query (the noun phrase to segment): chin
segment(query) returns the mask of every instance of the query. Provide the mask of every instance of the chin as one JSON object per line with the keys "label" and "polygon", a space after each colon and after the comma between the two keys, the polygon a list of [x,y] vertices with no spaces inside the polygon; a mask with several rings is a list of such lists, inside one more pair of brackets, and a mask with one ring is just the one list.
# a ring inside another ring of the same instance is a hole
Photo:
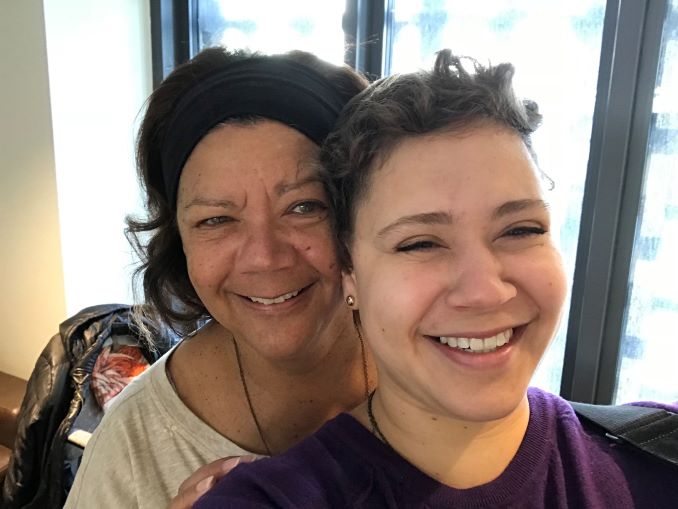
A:
{"label": "chin", "polygon": [[294,329],[272,331],[268,330],[254,331],[248,336],[251,340],[253,345],[260,353],[264,357],[270,360],[289,361],[304,357],[309,354],[315,354],[326,349],[329,350],[332,346],[328,336],[319,332],[317,328],[298,328]]}
{"label": "chin", "polygon": [[[522,392],[514,390],[509,392],[501,391],[493,391],[491,394],[481,395],[467,400],[454,402],[447,402],[444,404],[450,416],[456,419],[472,422],[486,422],[499,420],[505,418],[515,411],[523,400],[526,394],[527,386]],[[470,390],[467,394],[473,394]]]}

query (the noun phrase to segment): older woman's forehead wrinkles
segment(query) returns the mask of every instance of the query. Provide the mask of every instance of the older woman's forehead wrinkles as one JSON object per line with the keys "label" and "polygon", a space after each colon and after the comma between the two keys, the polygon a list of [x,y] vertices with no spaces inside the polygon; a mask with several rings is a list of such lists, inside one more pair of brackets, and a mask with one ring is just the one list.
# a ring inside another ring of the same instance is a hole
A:
{"label": "older woman's forehead wrinkles", "polygon": [[377,232],[377,237],[383,237],[387,235],[391,232],[401,227],[409,225],[449,225],[453,223],[453,216],[448,212],[429,212],[403,216],[399,218]]}
{"label": "older woman's forehead wrinkles", "polygon": [[507,215],[523,211],[529,209],[539,209],[548,210],[548,204],[540,199],[522,199],[520,200],[515,200],[506,202],[499,206],[493,211],[492,216],[493,219],[499,219]]}

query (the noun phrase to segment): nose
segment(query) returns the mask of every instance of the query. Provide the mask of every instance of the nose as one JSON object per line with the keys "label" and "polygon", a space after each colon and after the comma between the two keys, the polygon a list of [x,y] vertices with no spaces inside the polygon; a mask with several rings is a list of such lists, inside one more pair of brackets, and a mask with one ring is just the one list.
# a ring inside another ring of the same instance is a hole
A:
{"label": "nose", "polygon": [[296,262],[296,251],[291,238],[287,233],[274,225],[267,222],[261,222],[251,225],[245,236],[240,252],[239,261],[243,272],[255,272],[280,270],[292,267]]}
{"label": "nose", "polygon": [[453,276],[447,297],[448,304],[454,307],[484,310],[496,308],[509,301],[517,295],[517,288],[511,281],[505,265],[498,257],[487,248],[482,249],[466,250],[464,254],[454,260]]}

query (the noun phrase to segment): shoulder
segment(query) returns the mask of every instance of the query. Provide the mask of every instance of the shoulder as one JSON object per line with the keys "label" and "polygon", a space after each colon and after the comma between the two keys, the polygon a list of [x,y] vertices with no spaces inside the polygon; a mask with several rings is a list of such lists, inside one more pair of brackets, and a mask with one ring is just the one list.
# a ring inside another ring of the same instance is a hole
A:
{"label": "shoulder", "polygon": [[[627,447],[620,447],[606,436],[606,430],[577,414],[571,403],[560,397],[538,389],[530,388],[528,394],[531,413],[531,422],[545,429],[549,437],[557,440],[553,442],[559,452],[575,451],[583,456],[594,454],[603,451],[606,455],[610,451],[627,450]],[[654,406],[662,409],[662,404],[658,403],[654,405],[647,404],[643,406]]]}
{"label": "shoulder", "polygon": [[[215,460],[222,451],[226,455],[247,453],[211,428],[189,409],[182,401],[173,388],[166,371],[166,363],[171,352],[168,352],[126,387],[112,403],[90,440],[85,451],[85,457],[99,455],[103,452],[134,457],[144,457],[149,453],[155,455],[163,454],[168,455],[178,449],[182,449],[185,443],[190,443],[192,448],[205,451],[212,451]],[[163,451],[162,446],[170,448]]]}
{"label": "shoulder", "polygon": [[343,414],[323,425],[319,431],[281,455],[238,466],[227,476],[219,481],[215,487],[195,505],[195,509],[206,509],[218,507],[260,507],[256,504],[273,503],[275,507],[285,508],[314,507],[349,507],[353,501],[364,498],[364,491],[372,485],[373,469],[371,465],[363,461],[359,442],[347,437],[355,426],[361,427],[353,418]]}
{"label": "shoulder", "polygon": [[118,506],[137,505],[134,494],[133,466],[137,458],[146,457],[154,453],[153,438],[165,424],[162,412],[157,412],[158,396],[153,389],[153,378],[164,371],[163,357],[127,386],[113,402],[89,440],[83,454],[83,458],[67,501],[66,508],[77,507],[85,500],[92,504],[99,502],[109,504],[113,502]]}
{"label": "shoulder", "polygon": [[[536,389],[530,389],[529,395],[531,407],[537,421],[543,420],[542,426],[548,430],[544,438],[550,444],[548,473],[568,479],[570,485],[578,484],[582,490],[599,495],[606,492],[610,497],[625,497],[641,506],[654,500],[655,507],[673,507],[671,501],[678,500],[678,468],[641,451],[633,446],[612,440],[607,436],[605,430],[577,415],[568,401]],[[671,410],[671,406],[649,402],[642,405]],[[672,431],[678,434],[677,428]]]}
{"label": "shoulder", "polygon": [[577,444],[582,441],[587,441],[589,434],[584,428],[581,421],[568,401],[554,394],[532,387],[527,390],[530,409],[530,416],[529,429],[538,432],[533,435],[541,440],[547,440],[557,445],[556,450]]}
{"label": "shoulder", "polygon": [[164,413],[161,409],[163,405],[163,399],[168,397],[161,388],[163,383],[158,383],[158,379],[164,376],[165,355],[135,379],[113,400],[101,421],[90,438],[85,451],[85,457],[90,456],[98,449],[107,448],[115,443],[114,451],[125,450],[120,445],[137,446],[136,442],[150,438],[143,431],[150,427],[155,429],[164,422]]}
{"label": "shoulder", "polygon": [[[247,454],[244,450],[212,429],[185,406],[173,390],[165,371],[167,354],[127,386],[112,404],[88,443],[68,501],[87,500],[93,507],[99,502],[105,506],[110,506],[109,497],[116,502],[116,507],[165,507],[180,484],[199,467],[221,457]],[[120,497],[133,497],[124,500]]]}

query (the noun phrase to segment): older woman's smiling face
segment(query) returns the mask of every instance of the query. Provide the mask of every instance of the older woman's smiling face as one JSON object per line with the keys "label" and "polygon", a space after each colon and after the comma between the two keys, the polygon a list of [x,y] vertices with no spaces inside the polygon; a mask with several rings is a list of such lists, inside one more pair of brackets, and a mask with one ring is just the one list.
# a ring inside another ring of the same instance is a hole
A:
{"label": "older woman's smiling face", "polygon": [[463,134],[445,133],[405,140],[394,150],[382,168],[374,170],[365,199],[359,203],[351,245],[353,272],[344,275],[345,294],[355,295],[363,327],[379,367],[380,389],[393,391],[434,413],[474,421],[496,419],[509,414],[521,402],[532,374],[557,328],[566,288],[561,261],[550,234],[550,218],[533,161],[519,136],[492,125],[485,125]]}
{"label": "older woman's smiling face", "polygon": [[196,146],[182,172],[178,195],[177,218],[190,279],[200,299],[215,320],[266,357],[283,359],[293,357],[305,348],[326,350],[331,347],[318,338],[334,338],[331,328],[346,328],[348,313],[342,303],[339,273],[328,219],[326,194],[317,176],[318,147],[299,132],[278,122],[263,120],[252,125],[227,124],[214,129]]}

